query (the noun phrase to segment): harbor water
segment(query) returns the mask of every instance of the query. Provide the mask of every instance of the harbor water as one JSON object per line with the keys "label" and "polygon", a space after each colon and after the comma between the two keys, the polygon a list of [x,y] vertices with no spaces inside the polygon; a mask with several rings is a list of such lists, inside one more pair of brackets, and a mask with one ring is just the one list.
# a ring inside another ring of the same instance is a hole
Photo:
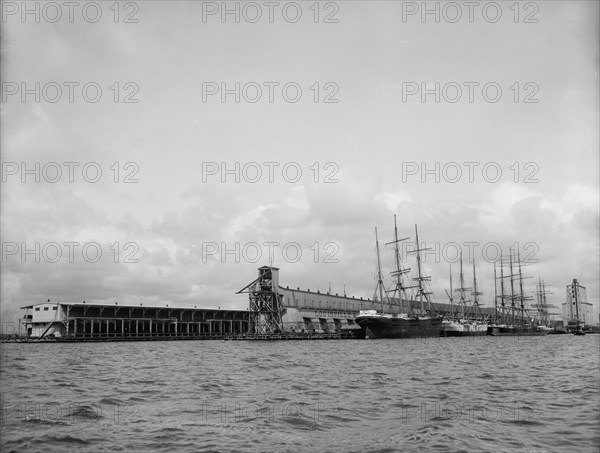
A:
{"label": "harbor water", "polygon": [[309,451],[332,452],[592,452],[600,450],[599,335],[557,335],[545,337],[490,337],[388,340],[234,342],[222,341],[2,344],[0,372],[2,412],[1,451],[86,452],[114,451],[167,452],[288,452]]}

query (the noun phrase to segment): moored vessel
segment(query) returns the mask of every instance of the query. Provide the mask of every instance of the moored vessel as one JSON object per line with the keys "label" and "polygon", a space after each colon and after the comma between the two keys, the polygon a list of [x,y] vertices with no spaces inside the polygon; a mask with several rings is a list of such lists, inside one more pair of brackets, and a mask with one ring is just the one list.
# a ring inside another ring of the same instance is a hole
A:
{"label": "moored vessel", "polygon": [[[466,288],[464,281],[462,254],[460,260],[460,274],[459,278],[460,286],[456,291],[460,294],[459,303],[461,310],[461,316],[455,318],[454,309],[454,302],[452,288],[452,277],[450,268],[450,292],[446,291],[452,308],[451,319],[442,321],[442,327],[441,336],[451,336],[455,337],[472,336],[482,336],[487,334],[488,327],[488,323],[480,319],[479,302],[478,296],[483,294],[477,291],[477,283],[475,271],[475,263],[473,263],[473,288]],[[471,291],[473,298],[474,319],[466,319],[465,314],[465,307],[469,301],[465,296],[466,291]]]}
{"label": "moored vessel", "polygon": [[365,331],[365,339],[384,338],[419,338],[436,337],[440,335],[440,331],[442,327],[443,316],[415,316],[411,317],[406,314],[389,314],[379,313],[375,310],[362,310],[354,321]]}
{"label": "moored vessel", "polygon": [[[423,275],[421,267],[420,249],[417,226],[415,224],[416,244],[415,249],[408,252],[416,254],[417,268],[417,277],[412,278],[418,284],[411,286],[407,286],[402,279],[410,270],[401,268],[398,243],[409,238],[398,239],[396,220],[394,215],[395,224],[394,233],[394,241],[387,244],[395,244],[396,269],[392,274],[396,279],[396,287],[392,290],[386,292],[382,277],[377,228],[375,228],[376,240],[377,268],[377,287],[375,291],[375,299],[379,295],[379,300],[382,304],[382,309],[379,313],[375,310],[361,310],[355,320],[364,332],[364,337],[368,339],[381,338],[416,338],[439,337],[442,327],[443,316],[431,314],[431,306],[429,296],[431,292],[425,290],[424,283],[430,281],[431,277]],[[394,297],[397,293],[399,312],[403,307],[403,300],[408,300],[407,292],[408,288],[415,288],[415,300],[420,302],[421,308],[420,313],[384,313],[383,306],[384,295],[388,299],[387,293],[392,292]],[[429,303],[429,310],[424,310],[424,302]]]}
{"label": "moored vessel", "polygon": [[[533,298],[524,295],[523,286],[523,278],[520,258],[518,254],[514,263],[512,250],[508,258],[508,275],[505,275],[504,268],[507,262],[500,257],[500,294],[497,293],[497,283],[496,286],[496,299],[495,303],[497,316],[495,322],[488,327],[488,335],[497,336],[540,336],[547,335],[550,330],[533,324],[533,319],[525,317],[526,310],[524,302]],[[509,285],[510,291],[507,295],[504,279],[509,279]],[[498,299],[500,302],[501,310],[501,314],[498,313]],[[494,268],[494,274],[497,280],[496,268]],[[515,264],[517,269],[517,273],[515,273]],[[508,306],[505,301],[509,301]]]}

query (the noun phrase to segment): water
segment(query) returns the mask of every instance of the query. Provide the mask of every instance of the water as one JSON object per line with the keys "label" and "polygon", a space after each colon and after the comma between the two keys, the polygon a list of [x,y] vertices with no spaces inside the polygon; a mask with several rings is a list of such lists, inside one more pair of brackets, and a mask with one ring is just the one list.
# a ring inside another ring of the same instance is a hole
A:
{"label": "water", "polygon": [[206,341],[76,344],[2,344],[0,374],[2,406],[1,451],[51,451],[238,452],[288,451],[359,452],[423,451],[434,452],[591,452],[600,450],[599,353],[600,335],[541,337],[495,337],[392,340],[304,341],[290,342],[240,342]]}

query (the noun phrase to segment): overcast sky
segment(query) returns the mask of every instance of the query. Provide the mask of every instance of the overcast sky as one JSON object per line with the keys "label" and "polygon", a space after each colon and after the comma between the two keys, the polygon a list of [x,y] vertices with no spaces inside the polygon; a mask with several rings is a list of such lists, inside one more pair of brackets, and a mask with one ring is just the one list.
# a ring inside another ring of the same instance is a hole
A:
{"label": "overcast sky", "polygon": [[[565,301],[565,286],[576,277],[587,289],[589,302],[599,305],[598,1],[545,1],[522,3],[516,10],[511,2],[481,2],[472,12],[463,3],[427,2],[436,14],[421,15],[421,2],[354,1],[281,3],[269,12],[269,5],[237,3],[239,23],[233,13],[221,17],[221,2],[151,2],[122,4],[118,12],[108,3],[73,10],[29,2],[32,13],[23,15],[21,2],[2,2],[2,239],[1,314],[5,323],[20,315],[19,306],[45,301],[110,301],[246,309],[248,296],[234,293],[256,277],[258,267],[269,264],[269,243],[275,243],[273,265],[280,267],[282,285],[343,293],[366,297],[374,295],[376,269],[374,227],[379,229],[386,282],[393,264],[391,249],[383,245],[393,237],[393,215],[397,213],[399,235],[414,241],[414,224],[418,223],[420,239],[441,253],[427,255],[426,264],[438,300],[445,300],[450,260],[458,280],[454,243],[463,245],[466,279],[473,279],[468,254],[474,255],[483,303],[493,306],[493,260],[499,245],[505,254],[513,243],[529,264],[523,268],[526,293],[531,294],[539,277],[551,287],[550,301],[558,305]],[[222,255],[224,244],[232,253]]]}

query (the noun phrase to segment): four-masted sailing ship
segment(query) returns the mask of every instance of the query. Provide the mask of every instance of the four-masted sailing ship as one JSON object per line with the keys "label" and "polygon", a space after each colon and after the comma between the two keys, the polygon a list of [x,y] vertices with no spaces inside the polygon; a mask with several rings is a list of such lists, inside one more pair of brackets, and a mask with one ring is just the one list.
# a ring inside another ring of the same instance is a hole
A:
{"label": "four-masted sailing ship", "polygon": [[[518,252],[516,257],[511,250],[507,260],[501,256],[499,264],[500,272],[500,276],[497,275],[497,266],[494,267],[495,283],[495,308],[496,318],[493,324],[488,327],[488,334],[495,336],[523,336],[544,335],[548,334],[549,329],[541,328],[534,323],[534,319],[530,317],[525,302],[534,298],[524,295],[523,284],[522,266]],[[499,281],[500,290],[498,293],[498,279]],[[508,274],[504,271],[508,269]]]}

